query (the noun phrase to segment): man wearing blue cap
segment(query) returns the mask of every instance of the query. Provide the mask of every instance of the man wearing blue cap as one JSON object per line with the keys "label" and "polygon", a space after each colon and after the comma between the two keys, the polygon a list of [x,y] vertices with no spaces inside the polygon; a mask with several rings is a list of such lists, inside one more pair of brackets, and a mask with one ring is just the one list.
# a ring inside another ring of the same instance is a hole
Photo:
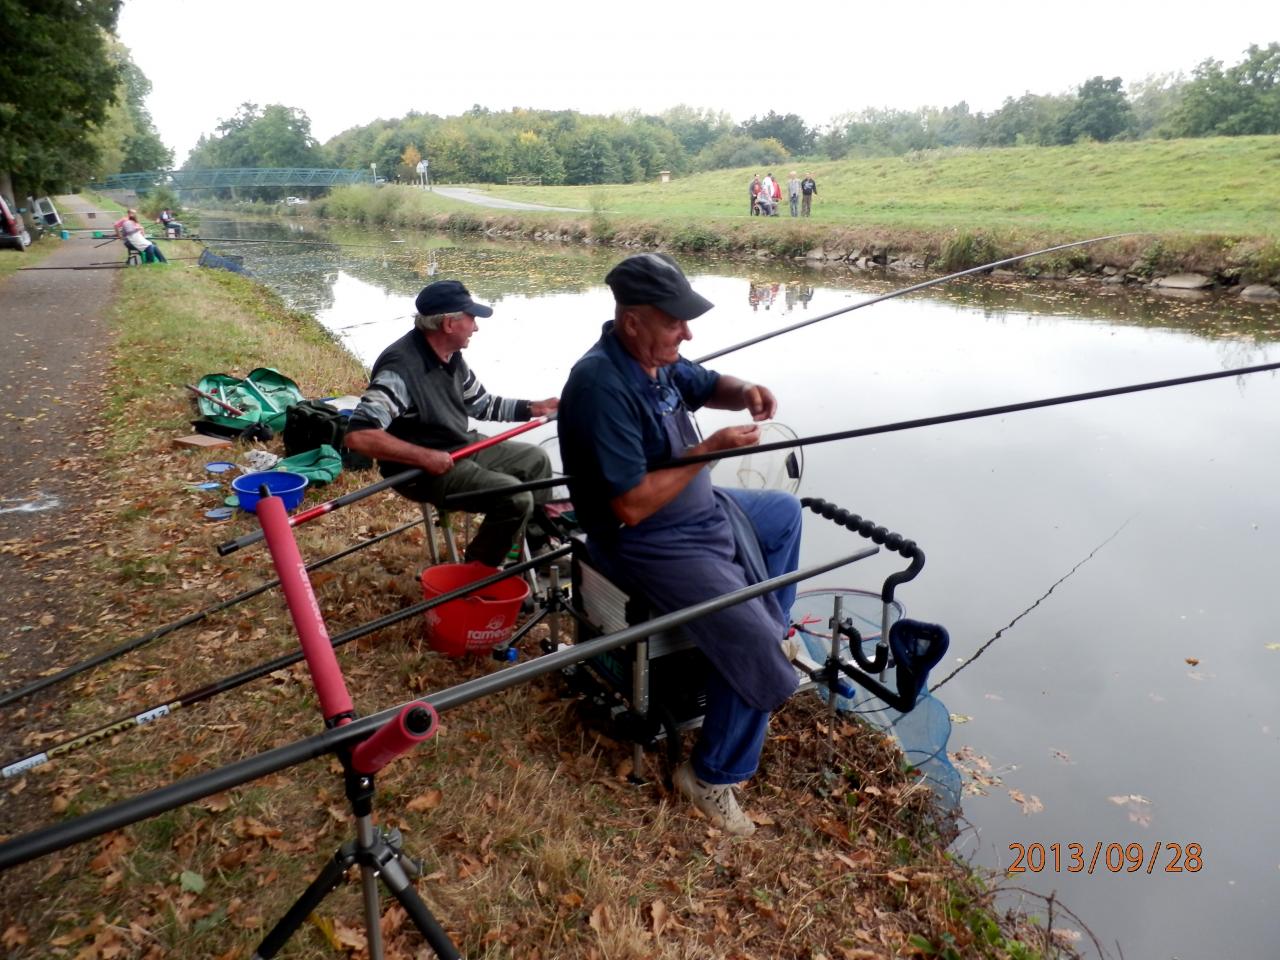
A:
{"label": "man wearing blue cap", "polygon": [[[600,569],[626,589],[638,589],[659,612],[677,610],[797,568],[802,514],[797,499],[779,491],[718,490],[712,487],[707,463],[657,470],[652,466],[673,458],[751,446],[759,441],[759,427],[755,423],[724,428],[700,440],[689,412],[700,407],[748,411],[756,422],[773,417],[777,402],[769,388],[708,370],[679,356],[680,345],[691,338],[688,324],[713,306],[695,291],[674,260],[662,254],[643,254],[624,259],[605,278],[615,297],[615,319],[605,324],[600,340],[576,363],[563,390],[558,420],[560,447],[578,522],[587,534],[587,550]],[[706,709],[700,736],[689,761],[675,770],[674,783],[715,825],[734,835],[750,835],[756,826],[737,804],[732,786],[755,774],[770,715],[797,688],[797,675],[781,648],[795,591],[788,587],[690,622],[684,627],[710,662]]]}
{"label": "man wearing blue cap", "polygon": [[[419,467],[425,475],[397,487],[398,492],[415,501],[440,505],[445,497],[474,490],[487,490],[550,477],[550,459],[539,446],[507,441],[455,462],[448,454],[483,438],[469,427],[469,420],[524,421],[556,411],[558,398],[536,401],[503,398],[487,392],[461,354],[478,328],[476,317],[491,317],[493,308],[474,301],[466,287],[457,280],[440,280],[427,285],[416,297],[415,328],[385,349],[374,364],[369,385],[351,417],[345,441],[348,448],[377,460],[384,477]],[[522,533],[533,511],[534,497],[527,491],[504,497],[489,495],[473,504],[458,502],[452,508],[484,512],[484,521],[466,549],[466,560],[498,568]]]}

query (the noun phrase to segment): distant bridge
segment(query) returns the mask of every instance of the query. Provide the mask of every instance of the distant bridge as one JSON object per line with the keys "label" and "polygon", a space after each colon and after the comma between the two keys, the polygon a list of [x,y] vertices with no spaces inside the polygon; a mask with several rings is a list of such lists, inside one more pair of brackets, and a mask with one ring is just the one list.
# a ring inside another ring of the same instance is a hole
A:
{"label": "distant bridge", "polygon": [[374,176],[372,170],[358,169],[283,168],[225,168],[184,171],[156,171],[113,175],[94,182],[94,187],[107,190],[144,190],[162,185],[179,190],[192,190],[237,187],[323,187],[373,182]]}

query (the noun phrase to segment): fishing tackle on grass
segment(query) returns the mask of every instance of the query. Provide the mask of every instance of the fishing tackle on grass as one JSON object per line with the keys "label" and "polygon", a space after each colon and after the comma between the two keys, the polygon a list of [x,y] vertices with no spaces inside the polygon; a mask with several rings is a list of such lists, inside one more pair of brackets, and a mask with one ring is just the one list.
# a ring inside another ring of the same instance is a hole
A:
{"label": "fishing tackle on grass", "polygon": [[[70,666],[52,675],[38,679],[19,688],[0,694],[0,707],[4,706],[60,683],[92,668],[129,653],[182,628],[199,622],[214,614],[230,608],[272,589],[281,583],[277,578],[169,623]],[[418,526],[420,521],[414,520],[306,565],[308,571],[317,569]]]}
{"label": "fishing tackle on grass", "polygon": [[[837,568],[868,555],[861,551],[758,583],[728,594],[598,639],[580,648],[568,647],[462,683],[432,695],[407,702],[295,742],[50,827],[0,842],[0,871],[108,831],[121,827],[360,742],[406,707],[418,703],[429,703],[439,714],[553,672],[594,655],[632,643],[695,618]],[[468,588],[430,602],[437,603],[465,595]],[[515,566],[490,580],[516,574]],[[300,650],[289,662],[296,663],[304,657]],[[406,611],[391,616],[402,620]],[[334,637],[334,645],[345,637]]]}
{"label": "fishing tackle on grass", "polygon": [[[398,486],[422,475],[420,468],[404,471],[365,487],[303,511],[290,517],[289,522],[291,527],[299,526],[386,489]],[[453,451],[449,455],[454,461],[464,458],[501,442],[534,429],[554,420],[554,414],[538,417],[502,433],[486,438]],[[224,556],[260,541],[265,537],[260,530],[217,546],[218,555]]]}
{"label": "fishing tackle on grass", "polygon": [[[120,718],[78,736],[64,740],[43,751],[10,763],[0,769],[0,779],[7,779],[114,735],[144,726],[182,709],[207,700],[299,662],[304,657],[300,650],[248,668],[234,675],[217,680],[150,707],[136,714]],[[535,559],[512,565],[493,575],[387,615],[333,637],[330,642],[336,648],[423,613],[435,607],[466,596],[475,591],[509,577],[518,576],[539,565],[550,563],[569,553],[569,547],[563,547]]]}

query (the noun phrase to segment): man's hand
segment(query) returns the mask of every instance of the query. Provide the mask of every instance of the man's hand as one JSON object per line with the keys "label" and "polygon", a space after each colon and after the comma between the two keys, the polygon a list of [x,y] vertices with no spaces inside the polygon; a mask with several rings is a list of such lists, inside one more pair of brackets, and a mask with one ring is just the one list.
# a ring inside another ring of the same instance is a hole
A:
{"label": "man's hand", "polygon": [[752,424],[745,424],[722,428],[709,436],[699,445],[703,448],[700,452],[711,453],[740,448],[757,444],[760,437],[760,428]]}
{"label": "man's hand", "polygon": [[752,414],[753,420],[758,422],[770,419],[775,415],[777,407],[776,398],[768,388],[758,384],[744,383],[742,389],[743,408]]}
{"label": "man's hand", "polygon": [[419,459],[421,468],[428,474],[438,476],[449,472],[453,467],[455,462],[452,456],[443,451],[427,448],[421,448]]}
{"label": "man's hand", "polygon": [[556,412],[558,408],[558,397],[553,397],[544,400],[531,402],[530,407],[530,412],[533,417],[541,417]]}

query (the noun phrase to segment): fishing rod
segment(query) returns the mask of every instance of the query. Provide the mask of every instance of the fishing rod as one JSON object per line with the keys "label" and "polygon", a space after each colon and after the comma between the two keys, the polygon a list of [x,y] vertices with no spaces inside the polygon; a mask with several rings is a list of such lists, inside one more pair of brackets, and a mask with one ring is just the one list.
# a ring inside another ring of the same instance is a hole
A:
{"label": "fishing rod", "polygon": [[[915,419],[876,426],[867,427],[677,458],[649,466],[649,470],[669,469],[735,457],[932,426],[1139,392],[1276,370],[1280,369],[1280,362],[1263,364],[1047,398]],[[542,489],[564,484],[572,480],[571,476],[560,476],[503,487],[451,495],[442,500],[445,507],[464,499],[491,493],[507,494]]]}
{"label": "fishing rod", "polygon": [[194,393],[198,396],[208,400],[218,406],[224,409],[233,416],[238,417],[244,416],[245,411],[238,408],[213,395],[190,384],[184,384],[183,386]]}
{"label": "fishing rod", "polygon": [[[873,555],[877,548],[872,548],[753,584],[581,644],[570,645],[511,667],[466,681],[432,694],[244,759],[53,826],[23,834],[0,844],[0,871],[88,839],[296,765],[356,745],[404,710],[420,703],[432,706],[439,714],[511,688],[734,605]],[[461,591],[455,591],[432,602],[443,602]],[[303,658],[300,651],[291,663]]]}
{"label": "fishing rod", "polygon": [[75,271],[88,270],[116,270],[125,268],[127,264],[121,263],[115,264],[97,264],[89,266],[49,266],[27,267],[19,268],[18,272],[22,272],[44,270],[71,270]]}
{"label": "fishing rod", "polygon": [[[349,243],[325,240],[299,240],[256,238],[242,238],[208,237],[193,235],[184,239],[203,242],[258,243],[309,245],[320,245],[376,249],[383,249],[383,244]],[[404,243],[404,240],[391,240],[390,243]]]}
{"label": "fishing rod", "polygon": [[1003,259],[946,275],[883,294],[825,314],[804,320],[752,338],[697,358],[694,362],[702,364],[727,354],[801,328],[856,310],[969,275],[984,272],[1046,254],[1115,239],[1141,235],[1136,233],[1122,233],[1066,243]]}
{"label": "fishing rod", "polygon": [[[61,742],[46,750],[0,767],[0,779],[8,779],[109,737],[149,724],[178,710],[207,700],[299,662],[305,657],[300,647],[294,652],[248,668],[232,676],[219,679],[169,700],[154,705],[139,713],[104,724],[88,732]],[[550,563],[570,553],[572,545],[566,545],[536,558],[506,567],[494,574],[467,584],[428,600],[422,601],[330,638],[330,643],[335,648],[415,616],[452,600],[463,598],[476,591],[508,578],[521,575],[537,566]]]}
{"label": "fishing rod", "polygon": [[[235,606],[278,586],[281,582],[278,578],[186,616],[66,668],[56,674],[41,678],[17,689],[0,694],[0,708],[64,681],[85,671],[135,650],[182,628],[199,622],[214,614]],[[422,520],[415,520],[306,565],[305,570],[314,570],[420,525]]]}
{"label": "fishing rod", "polygon": [[[166,262],[189,260],[198,260],[199,256],[166,256]],[[117,261],[100,261],[94,262],[91,265],[95,266],[117,264]]]}
{"label": "fishing rod", "polygon": [[[388,488],[397,486],[423,475],[423,469],[415,468],[397,474],[289,517],[289,527],[296,527]],[[450,457],[456,461],[552,421],[556,418],[553,413],[546,416],[538,417],[502,433],[475,442],[450,453]],[[216,546],[219,556],[225,556],[262,540],[265,535],[259,530]]]}
{"label": "fishing rod", "polygon": [[929,689],[929,693],[933,693],[973,663],[997,640],[1018,622],[1033,611],[1063,583],[1072,576],[1123,531],[1133,518],[1129,517],[1116,530],[1056,581],[1029,606],[1014,617],[990,638],[978,647],[976,651],[948,675],[934,684]]}

